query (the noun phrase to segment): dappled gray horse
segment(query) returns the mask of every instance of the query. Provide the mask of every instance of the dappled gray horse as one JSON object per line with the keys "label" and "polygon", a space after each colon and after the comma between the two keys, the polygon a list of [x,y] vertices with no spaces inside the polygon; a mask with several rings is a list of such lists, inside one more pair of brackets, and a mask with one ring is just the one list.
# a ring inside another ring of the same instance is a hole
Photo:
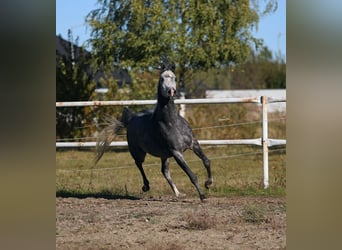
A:
{"label": "dappled gray horse", "polygon": [[169,168],[169,160],[172,156],[188,176],[198,192],[201,200],[206,197],[200,188],[198,182],[197,177],[191,170],[184,159],[183,154],[185,150],[190,149],[201,159],[207,171],[208,178],[205,183],[207,190],[213,181],[209,159],[204,154],[187,121],[179,115],[178,111],[174,103],[174,99],[177,88],[176,87],[175,65],[173,63],[163,62],[160,69],[160,77],[158,85],[158,98],[156,108],[152,111],[144,111],[134,114],[126,107],[123,111],[121,121],[115,120],[106,128],[102,131],[97,144],[97,153],[95,159],[95,163],[97,163],[110,143],[114,135],[122,128],[127,127],[127,138],[129,150],[142,176],[144,185],[141,189],[145,192],[150,189],[149,182],[146,176],[142,165],[146,155],[148,153],[161,159],[161,171],[177,197],[184,197],[185,194],[180,193],[171,178]]}

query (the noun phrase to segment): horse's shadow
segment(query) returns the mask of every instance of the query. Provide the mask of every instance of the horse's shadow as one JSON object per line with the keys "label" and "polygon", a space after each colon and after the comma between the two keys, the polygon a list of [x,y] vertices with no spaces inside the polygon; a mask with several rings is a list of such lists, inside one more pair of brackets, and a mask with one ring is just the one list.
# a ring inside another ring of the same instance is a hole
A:
{"label": "horse's shadow", "polygon": [[91,198],[101,198],[109,200],[117,200],[121,199],[128,200],[140,200],[141,198],[134,196],[129,195],[115,194],[108,192],[88,192],[82,193],[67,191],[57,191],[56,194],[56,198],[76,198],[80,199]]}

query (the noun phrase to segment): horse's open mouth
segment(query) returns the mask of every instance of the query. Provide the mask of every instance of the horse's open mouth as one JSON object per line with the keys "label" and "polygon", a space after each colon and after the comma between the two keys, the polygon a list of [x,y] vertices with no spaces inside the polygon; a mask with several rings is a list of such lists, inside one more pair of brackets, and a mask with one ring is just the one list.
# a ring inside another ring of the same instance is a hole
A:
{"label": "horse's open mouth", "polygon": [[170,88],[172,89],[169,89],[168,94],[172,97],[175,95],[176,91],[174,88]]}

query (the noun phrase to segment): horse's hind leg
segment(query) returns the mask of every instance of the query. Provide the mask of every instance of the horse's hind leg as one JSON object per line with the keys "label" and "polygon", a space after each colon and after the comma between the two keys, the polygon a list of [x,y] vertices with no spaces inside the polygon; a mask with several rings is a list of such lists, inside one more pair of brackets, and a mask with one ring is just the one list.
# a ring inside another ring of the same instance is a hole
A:
{"label": "horse's hind leg", "polygon": [[167,158],[161,158],[161,164],[162,162],[161,169],[162,173],[165,178],[168,182],[171,187],[177,198],[180,198],[185,197],[185,194],[180,193],[177,188],[173,181],[172,180],[170,175],[169,164],[169,159]]}
{"label": "horse's hind leg", "polygon": [[149,182],[145,174],[142,164],[144,161],[146,154],[145,152],[141,151],[141,150],[136,148],[130,147],[130,152],[135,161],[135,163],[139,170],[142,176],[144,185],[143,184],[142,190],[145,192],[149,191],[150,187],[149,186]]}
{"label": "horse's hind leg", "polygon": [[146,176],[141,162],[136,162],[135,161],[136,165],[140,171],[141,174],[143,178],[143,182],[144,184],[142,188],[143,191],[145,192],[149,191],[150,187],[149,186],[149,182]]}
{"label": "horse's hind leg", "polygon": [[203,152],[197,140],[196,139],[192,149],[197,156],[201,159],[207,171],[208,178],[206,182],[205,181],[205,186],[208,190],[209,188],[209,187],[213,182],[213,180],[211,170],[211,166],[210,161]]}

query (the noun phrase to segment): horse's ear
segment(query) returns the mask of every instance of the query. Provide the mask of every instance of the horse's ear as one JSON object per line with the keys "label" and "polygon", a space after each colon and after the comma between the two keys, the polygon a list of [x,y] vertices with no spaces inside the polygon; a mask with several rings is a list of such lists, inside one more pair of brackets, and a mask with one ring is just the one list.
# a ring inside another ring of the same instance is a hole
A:
{"label": "horse's ear", "polygon": [[165,70],[166,66],[165,68],[165,63],[163,62],[161,63],[159,68],[161,72],[165,71],[166,69]]}
{"label": "horse's ear", "polygon": [[164,56],[161,58],[160,71],[163,72],[167,70],[175,71],[175,63],[173,62],[171,62],[167,59],[168,58]]}
{"label": "horse's ear", "polygon": [[170,64],[170,70],[174,72],[175,72],[175,64],[176,63],[172,62]]}

